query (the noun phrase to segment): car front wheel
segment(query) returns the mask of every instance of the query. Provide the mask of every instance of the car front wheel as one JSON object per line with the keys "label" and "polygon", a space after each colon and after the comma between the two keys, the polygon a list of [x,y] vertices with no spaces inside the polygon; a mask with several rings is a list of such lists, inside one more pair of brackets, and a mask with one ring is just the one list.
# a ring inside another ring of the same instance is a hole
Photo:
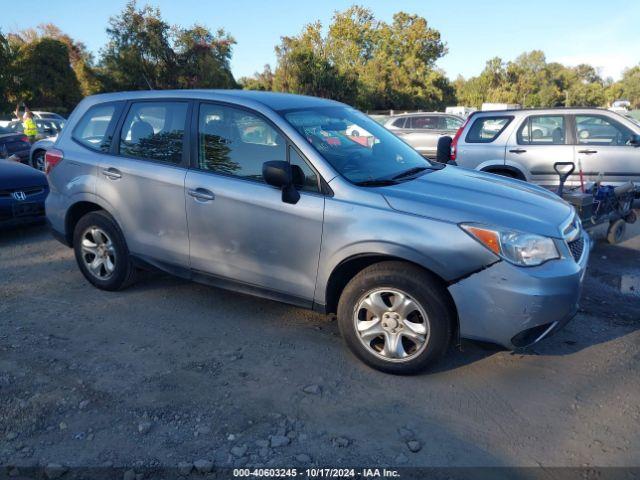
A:
{"label": "car front wheel", "polygon": [[361,271],[346,286],[340,298],[338,309],[338,321],[341,332],[347,344],[356,356],[372,367],[389,373],[406,374],[419,372],[434,364],[446,351],[450,343],[454,314],[451,302],[443,286],[429,273],[411,264],[392,261],[375,264]]}

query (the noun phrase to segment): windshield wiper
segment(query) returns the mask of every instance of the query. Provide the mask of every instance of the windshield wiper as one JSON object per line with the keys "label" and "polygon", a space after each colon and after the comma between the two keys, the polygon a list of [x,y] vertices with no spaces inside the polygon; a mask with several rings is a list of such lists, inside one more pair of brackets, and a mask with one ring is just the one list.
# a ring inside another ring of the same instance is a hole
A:
{"label": "windshield wiper", "polygon": [[355,182],[356,185],[361,186],[383,186],[396,185],[398,182],[392,179],[374,179],[370,180],[365,180],[357,182]]}
{"label": "windshield wiper", "polygon": [[418,166],[420,167],[415,167],[411,168],[392,177],[391,176],[391,180],[398,180],[402,178],[408,177],[421,172],[425,170],[430,169],[430,167],[422,166]]}

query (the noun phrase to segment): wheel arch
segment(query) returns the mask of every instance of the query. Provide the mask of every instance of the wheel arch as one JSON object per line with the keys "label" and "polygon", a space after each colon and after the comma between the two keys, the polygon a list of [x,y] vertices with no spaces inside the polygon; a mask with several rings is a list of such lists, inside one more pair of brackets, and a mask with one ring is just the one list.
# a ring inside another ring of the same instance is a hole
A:
{"label": "wheel arch", "polygon": [[65,216],[65,238],[67,245],[72,246],[73,244],[73,233],[78,222],[85,214],[95,211],[106,211],[104,207],[95,202],[88,200],[81,200],[76,202],[69,207]]}
{"label": "wheel arch", "polygon": [[329,276],[325,288],[324,303],[324,312],[332,314],[337,312],[338,303],[342,292],[351,279],[361,271],[366,268],[377,263],[389,261],[394,261],[406,263],[420,269],[428,274],[441,284],[449,302],[453,310],[455,321],[453,328],[454,338],[458,338],[459,324],[456,306],[454,301],[447,287],[448,282],[443,277],[439,275],[431,269],[412,260],[397,255],[376,253],[359,253],[346,258],[333,268]]}
{"label": "wheel arch", "polygon": [[509,176],[513,175],[513,178],[520,180],[527,181],[527,177],[525,173],[519,168],[512,165],[502,164],[500,165],[491,165],[484,167],[480,170],[487,173],[499,174],[506,173],[510,174]]}

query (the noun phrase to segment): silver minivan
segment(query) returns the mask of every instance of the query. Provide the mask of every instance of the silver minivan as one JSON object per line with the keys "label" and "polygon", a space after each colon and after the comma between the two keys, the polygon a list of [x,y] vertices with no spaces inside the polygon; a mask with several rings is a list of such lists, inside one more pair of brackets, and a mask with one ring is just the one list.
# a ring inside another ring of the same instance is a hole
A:
{"label": "silver minivan", "polygon": [[[44,159],[51,189],[45,208],[54,236],[74,250],[79,269],[90,283],[104,290],[119,290],[132,283],[139,268],[154,268],[197,281],[337,315],[339,327],[350,349],[370,366],[392,373],[414,372],[429,366],[462,337],[497,343],[510,348],[525,347],[558,330],[575,315],[591,244],[572,207],[542,188],[487,174],[430,162],[369,117],[341,103],[312,97],[249,91],[182,90],[118,93],[85,97]],[[256,328],[260,328],[260,313],[256,310]]]}
{"label": "silver minivan", "polygon": [[567,186],[577,186],[580,181],[580,168],[585,182],[594,182],[601,179],[608,184],[615,185],[629,181],[640,182],[640,126],[626,117],[608,110],[592,108],[564,108],[560,109],[535,109],[474,112],[453,138],[450,158],[461,166],[511,177],[547,186],[558,185],[559,179],[553,167],[555,162],[573,162],[576,166],[574,173],[567,181]]}

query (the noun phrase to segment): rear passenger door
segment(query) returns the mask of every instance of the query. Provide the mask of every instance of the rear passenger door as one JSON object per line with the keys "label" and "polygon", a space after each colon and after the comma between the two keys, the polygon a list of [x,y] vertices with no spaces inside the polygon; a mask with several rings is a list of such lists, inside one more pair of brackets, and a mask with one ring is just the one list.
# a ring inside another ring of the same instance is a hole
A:
{"label": "rear passenger door", "polygon": [[559,179],[553,168],[555,162],[573,162],[574,158],[573,148],[568,138],[568,116],[560,114],[550,114],[546,115],[528,115],[511,136],[508,142],[506,150],[506,164],[520,167],[531,175],[530,181],[543,185],[557,185]]}
{"label": "rear passenger door", "polygon": [[[256,112],[221,104],[202,103],[192,119],[196,130],[192,167],[186,178],[186,206],[189,229],[191,266],[194,271],[216,277],[222,282],[233,281],[249,287],[278,292],[287,295],[292,303],[310,305],[313,300],[320,248],[324,208],[324,196],[320,193],[319,176],[273,124]],[[281,190],[265,184],[262,175],[263,162],[272,160],[286,160],[301,167],[306,176],[300,186],[300,200],[295,204],[283,203]]]}
{"label": "rear passenger door", "polygon": [[110,210],[122,229],[131,253],[149,261],[188,267],[189,249],[184,196],[184,183],[188,162],[188,138],[185,134],[191,105],[187,100],[132,101],[127,104],[116,131],[116,138],[108,155],[102,155],[99,165],[96,194],[110,205]]}

